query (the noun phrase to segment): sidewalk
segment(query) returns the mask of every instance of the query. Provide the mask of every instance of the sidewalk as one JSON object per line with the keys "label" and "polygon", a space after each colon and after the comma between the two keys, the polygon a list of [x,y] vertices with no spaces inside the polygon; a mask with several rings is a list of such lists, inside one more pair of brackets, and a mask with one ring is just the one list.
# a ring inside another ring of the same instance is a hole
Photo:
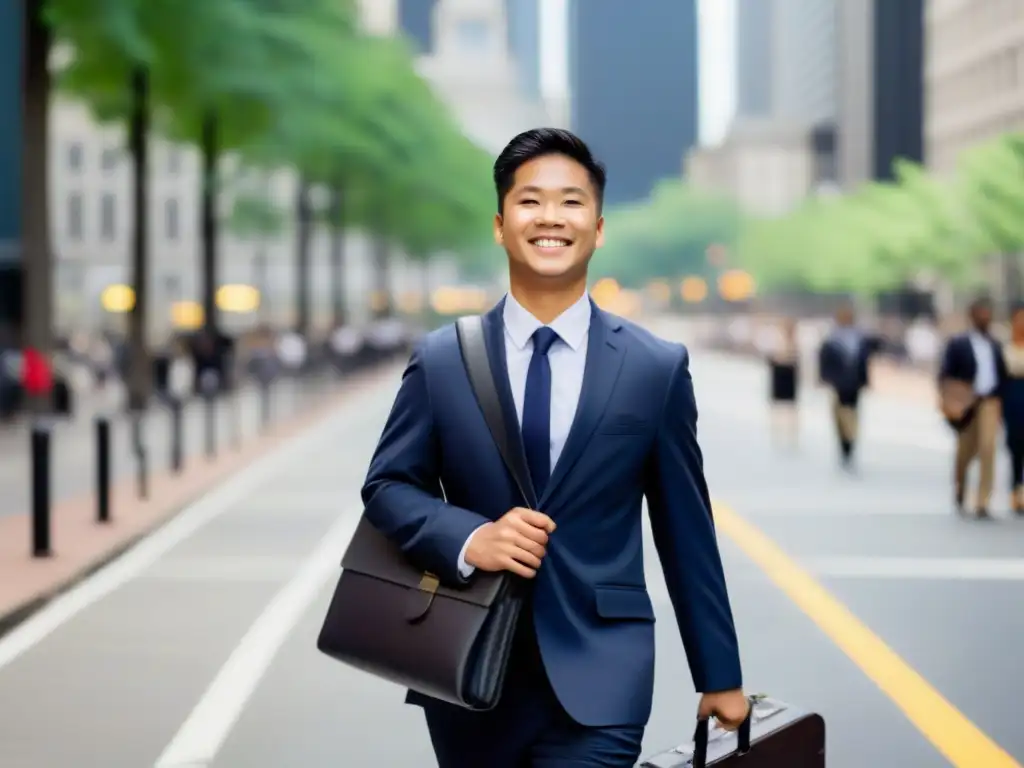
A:
{"label": "sidewalk", "polygon": [[[57,423],[51,438],[51,491],[53,502],[58,503],[95,490],[96,435],[93,420]],[[0,504],[0,516],[29,512],[31,501],[31,465],[28,430],[6,443],[0,441],[0,487],[4,492]],[[255,433],[262,431],[260,412],[262,399],[254,387],[244,387],[215,402],[215,448],[218,453]],[[172,462],[172,419],[169,408],[155,403],[145,416],[143,434],[151,472],[169,468]],[[112,479],[114,483],[136,475],[137,466],[131,421],[125,413],[116,413],[111,417],[110,452]],[[196,460],[205,461],[206,409],[204,403],[194,399],[185,404],[182,423],[182,447],[186,465]],[[286,378],[276,382],[270,394],[271,419],[275,422],[294,413],[305,401],[301,382]]]}
{"label": "sidewalk", "polygon": [[373,389],[396,375],[396,365],[385,365],[380,368],[351,376],[335,385],[301,412],[271,425],[266,432],[247,441],[237,450],[222,450],[215,460],[189,462],[181,475],[175,476],[166,472],[154,472],[151,478],[149,500],[138,499],[132,477],[115,483],[111,498],[111,523],[95,523],[95,501],[91,492],[55,502],[52,513],[52,558],[36,559],[31,557],[31,519],[29,514],[13,514],[0,518],[0,635],[77,581],[111,560],[232,474],[318,421],[342,402]]}

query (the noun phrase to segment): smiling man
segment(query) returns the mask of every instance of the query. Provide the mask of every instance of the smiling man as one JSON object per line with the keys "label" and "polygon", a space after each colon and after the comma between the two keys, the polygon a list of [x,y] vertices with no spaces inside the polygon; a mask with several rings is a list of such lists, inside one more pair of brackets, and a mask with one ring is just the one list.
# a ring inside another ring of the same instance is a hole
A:
{"label": "smiling man", "polygon": [[539,509],[525,509],[489,433],[462,364],[455,327],[447,326],[429,335],[414,352],[362,489],[368,518],[416,562],[453,585],[471,579],[476,571],[510,571],[530,580],[531,590],[514,646],[504,696],[495,711],[475,713],[410,691],[408,702],[422,705],[440,768],[561,768],[565,766],[634,766],[651,709],[654,674],[654,608],[646,589],[642,550],[642,501],[646,497],[655,541],[696,689],[702,693],[698,715],[717,717],[726,728],[736,728],[746,716],[738,647],[696,435],[697,412],[686,350],[599,309],[587,295],[587,266],[605,236],[602,207],[606,173],[581,140],[565,130],[537,129],[513,138],[493,167],[498,207],[494,222],[495,238],[508,254],[510,293],[483,317],[485,335],[509,433],[530,474]]}

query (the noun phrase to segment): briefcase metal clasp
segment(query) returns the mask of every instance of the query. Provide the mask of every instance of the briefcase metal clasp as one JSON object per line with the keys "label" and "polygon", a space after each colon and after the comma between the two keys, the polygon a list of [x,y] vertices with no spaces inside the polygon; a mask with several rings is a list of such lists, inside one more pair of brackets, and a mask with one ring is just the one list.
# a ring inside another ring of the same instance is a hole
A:
{"label": "briefcase metal clasp", "polygon": [[407,619],[409,623],[414,624],[418,623],[424,620],[428,614],[433,604],[438,589],[440,585],[440,580],[435,574],[428,572],[424,572],[418,586],[418,591],[426,594],[427,598],[419,608],[415,609]]}

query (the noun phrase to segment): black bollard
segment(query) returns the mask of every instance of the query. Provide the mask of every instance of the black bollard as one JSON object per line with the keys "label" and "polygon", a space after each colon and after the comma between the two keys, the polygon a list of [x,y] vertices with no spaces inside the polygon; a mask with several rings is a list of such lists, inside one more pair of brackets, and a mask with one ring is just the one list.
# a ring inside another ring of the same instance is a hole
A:
{"label": "black bollard", "polygon": [[171,429],[170,434],[171,444],[170,449],[171,469],[174,474],[180,474],[183,469],[184,460],[183,437],[183,403],[180,397],[173,397],[170,401]]}
{"label": "black bollard", "polygon": [[96,453],[96,481],[97,523],[107,523],[110,519],[111,453],[111,427],[109,419],[105,416],[100,416],[95,419]]}
{"label": "black bollard", "polygon": [[32,502],[32,545],[33,557],[42,558],[51,556],[51,424],[43,420],[38,420],[32,423],[31,434],[31,480]]}

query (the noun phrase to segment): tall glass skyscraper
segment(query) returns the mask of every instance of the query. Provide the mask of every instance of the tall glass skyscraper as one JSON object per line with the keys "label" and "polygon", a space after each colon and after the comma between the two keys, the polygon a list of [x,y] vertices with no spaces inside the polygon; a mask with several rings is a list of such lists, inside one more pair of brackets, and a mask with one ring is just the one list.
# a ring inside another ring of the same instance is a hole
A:
{"label": "tall glass skyscraper", "polygon": [[773,93],[772,82],[774,58],[773,38],[776,0],[760,0],[754,3],[737,3],[736,8],[736,43],[737,69],[736,120],[751,117],[766,117],[771,114]]}
{"label": "tall glass skyscraper", "polygon": [[21,218],[21,150],[23,46],[22,38],[23,24],[21,3],[6,2],[0,5],[0,28],[7,39],[2,55],[5,65],[0,68],[0,100],[5,118],[0,125],[0,326],[20,326],[22,317]]}
{"label": "tall glass skyscraper", "polygon": [[840,3],[840,38],[838,143],[841,181],[847,188],[872,179],[891,179],[893,161],[899,157],[919,162],[923,159],[924,22],[925,0],[874,1],[851,5]]}
{"label": "tall glass skyscraper", "polygon": [[609,176],[607,201],[611,204],[633,201],[647,196],[660,179],[680,176],[685,154],[697,143],[699,127],[698,70],[698,25],[696,0],[569,0],[569,72],[571,96],[571,126],[608,165]]}

